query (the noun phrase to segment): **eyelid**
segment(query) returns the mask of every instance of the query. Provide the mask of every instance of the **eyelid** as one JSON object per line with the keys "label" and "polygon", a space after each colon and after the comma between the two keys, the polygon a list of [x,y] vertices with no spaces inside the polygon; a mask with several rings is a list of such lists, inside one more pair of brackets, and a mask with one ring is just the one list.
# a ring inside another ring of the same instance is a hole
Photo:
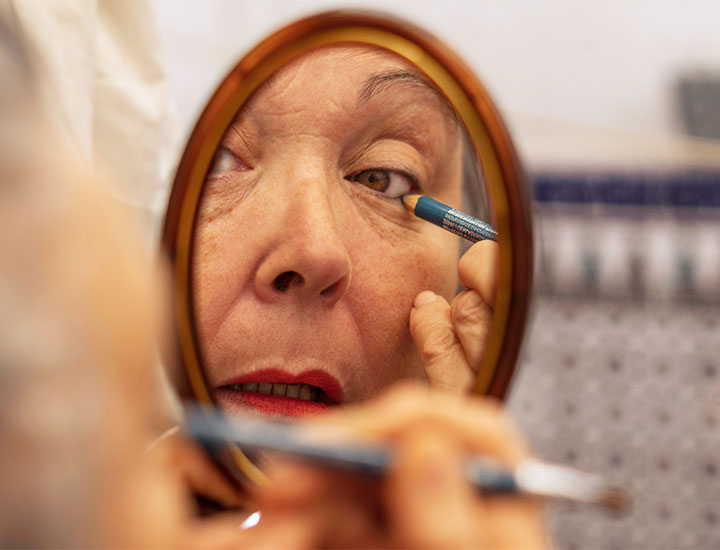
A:
{"label": "eyelid", "polygon": [[[231,147],[221,143],[216,150],[208,170],[208,176],[217,177],[227,172],[242,172],[253,169],[243,158],[233,151]],[[232,169],[226,170],[213,170],[224,155],[229,155],[237,166]]]}
{"label": "eyelid", "polygon": [[420,183],[420,178],[413,173],[406,169],[390,165],[372,165],[365,168],[354,170],[345,177],[348,178],[355,176],[366,171],[384,171],[396,173],[409,178],[418,190],[422,191],[424,186],[425,185]]}
{"label": "eyelid", "polygon": [[252,167],[251,160],[257,158],[255,149],[251,144],[254,142],[249,137],[253,133],[243,125],[234,121],[221,141],[221,145],[230,151],[247,166]]}

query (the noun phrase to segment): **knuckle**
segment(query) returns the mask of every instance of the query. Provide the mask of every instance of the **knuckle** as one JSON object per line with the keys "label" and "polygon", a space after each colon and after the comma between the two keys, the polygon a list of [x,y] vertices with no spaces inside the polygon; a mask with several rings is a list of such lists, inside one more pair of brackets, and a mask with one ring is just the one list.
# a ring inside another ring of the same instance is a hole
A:
{"label": "knuckle", "polygon": [[484,322],[487,317],[487,306],[482,299],[477,291],[473,290],[466,290],[459,294],[453,301],[451,305],[451,316],[456,323],[463,324],[478,324]]}
{"label": "knuckle", "polygon": [[436,327],[427,333],[420,346],[420,351],[421,357],[425,361],[449,354],[453,348],[457,343],[457,338],[451,327]]}

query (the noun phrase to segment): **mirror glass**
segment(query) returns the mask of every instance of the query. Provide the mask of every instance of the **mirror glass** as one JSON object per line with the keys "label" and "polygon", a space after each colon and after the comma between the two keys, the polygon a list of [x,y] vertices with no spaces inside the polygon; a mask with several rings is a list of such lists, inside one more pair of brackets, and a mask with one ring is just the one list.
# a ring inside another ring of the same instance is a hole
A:
{"label": "mirror glass", "polygon": [[[165,226],[164,242],[174,261],[178,338],[183,367],[177,383],[186,397],[217,404],[224,410],[251,409],[266,413],[299,416],[369,398],[400,379],[428,379],[422,355],[411,334],[410,317],[416,295],[427,289],[451,303],[462,290],[457,264],[471,244],[453,234],[414,216],[400,198],[407,194],[423,194],[495,226],[499,242],[483,244],[489,264],[473,263],[491,290],[483,315],[472,319],[472,332],[463,333],[463,356],[471,374],[462,389],[503,397],[508,387],[524,330],[531,279],[531,235],[522,172],[502,121],[482,85],[453,52],[423,31],[393,19],[358,13],[332,12],[299,21],[269,37],[239,62],[212,96],[188,143],[176,177]],[[445,346],[452,333],[439,334],[430,345]],[[434,381],[443,384],[445,373],[439,371]]]}
{"label": "mirror glass", "polygon": [[211,394],[224,409],[251,405],[265,412],[294,415],[369,398],[399,379],[425,378],[424,367],[407,324],[415,295],[428,288],[451,302],[458,290],[458,261],[463,248],[460,237],[415,217],[403,206],[401,195],[421,193],[492,222],[477,156],[455,112],[441,92],[418,70],[397,54],[367,45],[343,44],[312,50],[279,69],[252,94],[224,134],[202,188],[192,253],[192,295],[201,357]]}

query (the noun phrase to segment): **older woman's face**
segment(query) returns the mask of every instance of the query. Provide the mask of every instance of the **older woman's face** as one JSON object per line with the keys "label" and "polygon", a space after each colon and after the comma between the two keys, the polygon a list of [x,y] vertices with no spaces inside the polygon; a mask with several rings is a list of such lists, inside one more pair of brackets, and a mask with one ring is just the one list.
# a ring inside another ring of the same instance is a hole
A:
{"label": "older woman's face", "polygon": [[226,409],[249,408],[272,414],[299,415],[320,411],[331,405],[366,399],[400,378],[424,378],[423,369],[407,324],[414,297],[427,288],[450,299],[457,287],[457,238],[408,214],[398,197],[405,192],[421,192],[458,207],[461,195],[461,151],[459,131],[449,108],[408,63],[384,51],[348,46],[314,51],[285,67],[253,95],[226,133],[204,189],[194,249],[193,286],[196,321],[207,380],[218,405]]}

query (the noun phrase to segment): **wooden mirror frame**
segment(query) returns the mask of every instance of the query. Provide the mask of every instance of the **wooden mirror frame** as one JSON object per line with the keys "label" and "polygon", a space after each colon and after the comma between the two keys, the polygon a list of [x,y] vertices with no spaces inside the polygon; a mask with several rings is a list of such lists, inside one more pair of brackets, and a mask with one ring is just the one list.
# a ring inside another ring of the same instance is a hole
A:
{"label": "wooden mirror frame", "polygon": [[[420,69],[445,95],[465,125],[480,157],[499,236],[498,285],[493,317],[484,354],[472,392],[504,399],[513,374],[524,334],[530,302],[533,264],[531,222],[525,177],[509,135],[494,104],[484,87],[460,58],[439,40],[420,28],[391,16],[368,12],[330,11],[297,21],[270,35],[240,60],[216,89],[193,130],[176,173],[164,224],[163,247],[173,266],[174,312],[179,368],[170,369],[173,382],[183,398],[195,399],[202,404],[213,403],[202,372],[193,315],[191,265],[195,222],[204,181],[216,150],[228,126],[247,99],[274,72],[292,60],[315,48],[349,42],[380,47],[395,53]],[[236,456],[236,462],[245,462]]]}

